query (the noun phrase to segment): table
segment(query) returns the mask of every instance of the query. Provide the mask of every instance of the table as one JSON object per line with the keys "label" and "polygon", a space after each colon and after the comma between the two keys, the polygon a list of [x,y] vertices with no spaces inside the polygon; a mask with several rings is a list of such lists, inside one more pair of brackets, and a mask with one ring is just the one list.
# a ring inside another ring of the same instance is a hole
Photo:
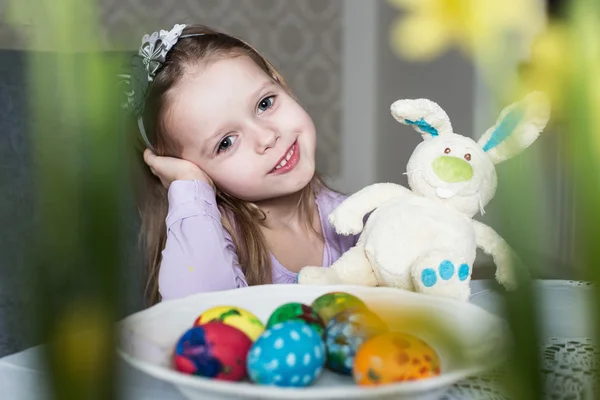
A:
{"label": "table", "polygon": [[[589,318],[591,307],[592,284],[584,282],[557,280],[535,281],[536,292],[540,295],[538,311],[542,320],[542,347],[540,351],[545,391],[552,400],[579,400],[596,398],[600,391],[599,376],[590,372],[597,369],[594,353],[597,348],[590,338],[592,334],[592,322]],[[442,400],[477,399],[509,400],[509,398],[498,383],[503,371],[494,371],[483,377],[473,377],[455,385]],[[489,287],[492,282],[488,282],[473,291],[470,301],[494,314],[501,316],[500,299]],[[583,396],[584,388],[588,390],[586,397]],[[589,392],[593,387],[596,397]]]}
{"label": "table", "polygon": [[[548,359],[545,365],[559,367],[561,362],[577,363],[581,364],[581,360],[573,359],[573,355],[582,354],[578,351],[591,346],[589,340],[591,325],[586,316],[590,306],[591,285],[581,282],[558,280],[545,280],[534,283],[542,299],[540,310],[544,318],[543,331],[546,342],[545,357],[553,346],[560,350],[553,353],[554,359]],[[43,380],[44,372],[38,364],[40,353],[40,347],[35,347],[0,359],[0,398],[15,400],[43,400],[47,398]],[[184,400],[185,398],[171,385],[157,380],[132,368],[123,362],[119,366],[124,377],[123,394],[126,399]],[[491,288],[493,282],[485,280],[476,280],[471,283],[472,296],[469,301],[497,315],[502,315],[498,296]],[[502,399],[500,395],[494,392],[486,392],[486,397],[473,387],[491,383],[488,379],[481,381],[474,379],[462,382],[452,389],[444,399],[450,400],[463,399]],[[571,393],[577,389],[572,382],[565,382],[558,376],[546,381],[550,390],[564,392],[564,398],[579,399]],[[572,357],[563,361],[560,357]],[[582,362],[589,362],[589,357]],[[493,397],[487,396],[491,393]]]}

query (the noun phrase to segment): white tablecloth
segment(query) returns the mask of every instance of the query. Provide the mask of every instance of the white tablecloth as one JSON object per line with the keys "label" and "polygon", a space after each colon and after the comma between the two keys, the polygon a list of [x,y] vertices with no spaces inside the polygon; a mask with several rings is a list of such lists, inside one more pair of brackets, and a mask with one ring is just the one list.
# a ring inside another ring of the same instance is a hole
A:
{"label": "white tablecloth", "polygon": [[[535,282],[542,299],[540,310],[543,316],[543,335],[549,346],[556,341],[560,344],[557,349],[565,350],[563,343],[572,342],[570,346],[586,346],[591,327],[586,315],[588,309],[590,286],[584,283],[569,281],[552,280]],[[44,373],[39,364],[40,348],[36,347],[0,359],[0,399],[21,400],[43,400],[47,398],[43,379]],[[183,396],[172,386],[157,380],[130,367],[124,363],[120,364],[124,378],[123,382],[124,398],[130,399],[184,400]],[[472,281],[472,291],[471,302],[497,315],[502,315],[497,295],[491,290],[489,281]],[[447,398],[453,400],[459,397],[476,399],[501,398],[476,393],[473,388],[476,384],[471,385],[467,382],[453,389]],[[577,353],[570,351],[569,355]],[[575,399],[579,397],[569,397]]]}

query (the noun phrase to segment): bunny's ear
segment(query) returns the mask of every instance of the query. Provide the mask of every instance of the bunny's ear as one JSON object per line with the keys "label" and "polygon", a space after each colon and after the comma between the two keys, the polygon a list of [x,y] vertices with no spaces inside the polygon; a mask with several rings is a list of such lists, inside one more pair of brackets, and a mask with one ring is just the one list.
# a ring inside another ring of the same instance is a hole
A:
{"label": "bunny's ear", "polygon": [[404,99],[394,102],[391,106],[391,114],[400,123],[411,126],[418,132],[422,134],[424,140],[430,139],[441,135],[454,133],[448,116],[444,110],[436,103],[427,99]]}
{"label": "bunny's ear", "polygon": [[527,96],[522,100],[507,107],[502,111],[495,125],[487,130],[478,142],[478,143],[488,155],[493,162],[497,164],[515,156],[531,145],[538,137],[548,123],[550,116],[550,104],[546,96],[540,92],[533,92]]}

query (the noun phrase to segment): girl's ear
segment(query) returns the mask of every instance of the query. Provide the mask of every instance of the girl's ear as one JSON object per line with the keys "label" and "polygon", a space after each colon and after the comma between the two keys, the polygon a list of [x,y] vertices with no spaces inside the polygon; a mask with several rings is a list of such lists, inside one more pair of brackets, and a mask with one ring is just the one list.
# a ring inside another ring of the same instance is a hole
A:
{"label": "girl's ear", "polygon": [[394,102],[391,106],[391,114],[397,121],[405,125],[411,126],[418,132],[422,134],[424,141],[441,135],[454,133],[453,131],[449,117],[443,109],[436,103],[427,99],[404,99]]}
{"label": "girl's ear", "polygon": [[489,129],[483,134],[478,143],[488,155],[493,162],[497,164],[515,156],[531,145],[538,137],[548,123],[550,116],[550,103],[547,97],[541,92],[533,92],[519,102],[511,104],[502,111],[495,125]]}

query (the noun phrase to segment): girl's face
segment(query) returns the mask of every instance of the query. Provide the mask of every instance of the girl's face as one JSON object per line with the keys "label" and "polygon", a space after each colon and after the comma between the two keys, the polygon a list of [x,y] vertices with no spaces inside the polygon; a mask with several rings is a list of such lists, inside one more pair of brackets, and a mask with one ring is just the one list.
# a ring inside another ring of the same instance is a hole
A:
{"label": "girl's face", "polygon": [[192,70],[185,75],[179,85],[170,93],[171,105],[167,118],[170,132],[182,147],[182,157],[198,165],[214,182],[223,191],[239,199],[257,202],[297,192],[306,186],[314,175],[316,134],[313,122],[302,107],[251,60],[246,55],[222,59]]}

